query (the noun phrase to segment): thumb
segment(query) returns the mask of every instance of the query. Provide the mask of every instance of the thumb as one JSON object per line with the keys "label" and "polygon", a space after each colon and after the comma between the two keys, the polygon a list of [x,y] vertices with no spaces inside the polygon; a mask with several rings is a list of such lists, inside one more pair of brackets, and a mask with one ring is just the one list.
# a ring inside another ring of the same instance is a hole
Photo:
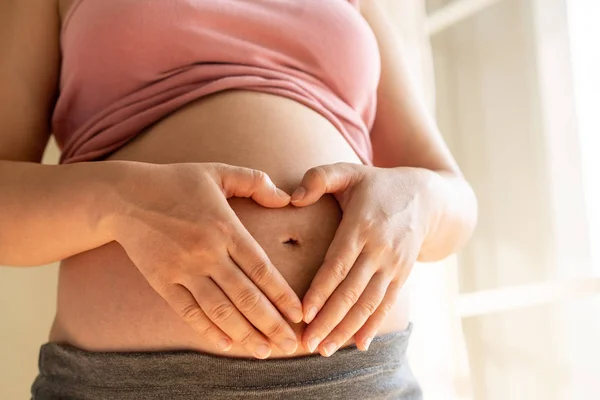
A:
{"label": "thumb", "polygon": [[276,187],[269,177],[265,172],[251,168],[239,167],[223,164],[217,169],[217,173],[220,179],[219,183],[226,197],[240,197],[251,198],[256,202],[264,207],[275,208],[283,207],[289,204],[290,198],[289,194]]}
{"label": "thumb", "polygon": [[336,163],[314,167],[308,170],[305,174],[302,181],[293,193],[291,200],[292,204],[296,206],[304,206],[312,204],[319,200],[325,193],[337,193],[342,192],[351,187],[361,180],[362,176],[361,164],[343,163]]}

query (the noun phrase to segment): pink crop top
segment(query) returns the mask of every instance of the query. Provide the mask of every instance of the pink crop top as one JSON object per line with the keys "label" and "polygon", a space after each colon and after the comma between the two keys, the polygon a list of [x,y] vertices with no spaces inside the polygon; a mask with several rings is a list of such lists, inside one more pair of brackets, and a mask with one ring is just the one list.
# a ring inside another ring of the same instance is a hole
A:
{"label": "pink crop top", "polygon": [[370,133],[376,110],[376,93],[380,75],[380,57],[375,36],[356,8],[358,0],[75,0],[64,19],[61,36],[62,64],[60,79],[60,92],[52,118],[53,133],[62,152],[60,163],[69,163],[99,159],[118,149],[150,125],[190,102],[213,93],[234,88],[278,94],[304,104],[324,116],[338,129],[364,163],[372,164]]}

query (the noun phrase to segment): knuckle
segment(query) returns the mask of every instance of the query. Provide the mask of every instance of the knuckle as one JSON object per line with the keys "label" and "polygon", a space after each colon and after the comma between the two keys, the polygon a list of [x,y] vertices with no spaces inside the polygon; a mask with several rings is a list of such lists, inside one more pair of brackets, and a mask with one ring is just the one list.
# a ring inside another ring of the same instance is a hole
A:
{"label": "knuckle", "polygon": [[258,170],[253,169],[251,173],[252,173],[253,182],[258,185],[261,185],[270,184],[270,180],[268,176],[265,172]]}
{"label": "knuckle", "polygon": [[327,267],[329,271],[338,282],[344,280],[348,272],[348,269],[343,260],[338,258],[334,258],[327,262]]}
{"label": "knuckle", "polygon": [[374,218],[366,217],[359,222],[358,231],[358,236],[360,241],[364,242],[368,240],[377,224],[376,220]]}
{"label": "knuckle", "polygon": [[390,258],[389,265],[394,269],[404,264],[404,261],[402,255],[397,253],[393,253]]}
{"label": "knuckle", "polygon": [[380,222],[382,230],[390,232],[397,231],[399,227],[398,223],[397,218],[399,214],[396,212],[388,210],[383,208],[380,208],[373,212],[379,222]]}
{"label": "knuckle", "polygon": [[266,285],[271,280],[273,272],[272,267],[269,262],[264,259],[259,259],[254,262],[250,268],[249,275],[250,279],[254,282],[259,285]]}
{"label": "knuckle", "polygon": [[291,299],[288,296],[285,292],[282,292],[274,296],[273,300],[273,304],[275,304],[281,306],[291,305],[292,303]]}
{"label": "knuckle", "polygon": [[244,346],[246,346],[253,341],[255,334],[253,330],[247,330],[241,335],[240,339],[240,343]]}
{"label": "knuckle", "polygon": [[350,307],[354,305],[358,300],[359,296],[358,292],[354,289],[350,288],[345,290],[341,293],[341,298],[344,303]]}
{"label": "knuckle", "polygon": [[238,305],[238,309],[244,313],[252,312],[256,309],[260,302],[261,297],[259,293],[255,290],[249,288],[245,288],[238,292],[234,302]]}
{"label": "knuckle", "polygon": [[200,177],[204,177],[206,178],[213,179],[217,176],[222,174],[222,169],[224,164],[211,162],[207,162],[202,164],[199,169],[196,165],[195,171],[200,174]]}
{"label": "knuckle", "polygon": [[336,335],[339,335],[339,337],[344,338],[348,338],[352,337],[354,333],[349,330],[348,329],[347,327],[343,326],[338,326],[336,329]]}
{"label": "knuckle", "polygon": [[374,243],[374,247],[378,250],[384,252],[394,252],[396,247],[394,242],[395,241],[388,237],[386,237],[378,240]]}
{"label": "knuckle", "polygon": [[214,325],[210,324],[206,324],[200,331],[201,335],[205,337],[211,337],[216,333]]}
{"label": "knuckle", "polygon": [[391,310],[392,310],[393,304],[389,302],[386,302],[382,304],[380,308],[381,315],[384,316],[388,315]]}
{"label": "knuckle", "polygon": [[373,314],[376,310],[378,305],[376,301],[372,300],[364,300],[366,301],[361,301],[358,305],[359,309],[364,316],[369,316]]}
{"label": "knuckle", "polygon": [[186,255],[185,260],[188,264],[196,266],[199,260],[205,260],[209,257],[214,253],[214,246],[212,249],[209,245],[204,239],[205,238],[200,238],[198,242],[194,243],[191,247],[185,254]]}
{"label": "knuckle", "polygon": [[403,224],[397,229],[398,231],[397,235],[403,239],[408,238],[412,236],[416,233],[418,232],[418,230],[414,223],[410,222]]}
{"label": "knuckle", "polygon": [[231,170],[231,168],[228,164],[217,162],[209,162],[211,163],[207,163],[203,164],[204,168],[208,170],[211,170],[218,173],[223,173],[227,172]]}
{"label": "knuckle", "polygon": [[327,335],[330,331],[331,333],[337,324],[336,323],[332,323],[329,319],[323,319],[318,322],[319,324],[317,329],[316,326],[314,332],[318,332],[322,334]]}
{"label": "knuckle", "polygon": [[183,319],[189,323],[196,324],[202,323],[203,319],[202,310],[197,306],[193,304],[188,304],[182,307],[180,312]]}
{"label": "knuckle", "polygon": [[285,329],[285,326],[283,322],[279,321],[265,330],[265,334],[270,337],[274,337],[279,336],[283,334]]}
{"label": "knuckle", "polygon": [[332,332],[335,327],[331,322],[327,320],[322,320],[324,321],[319,321],[320,326],[319,330],[322,332]]}
{"label": "knuckle", "polygon": [[211,308],[209,313],[210,319],[218,323],[226,320],[233,314],[234,310],[232,304],[228,303],[220,303],[215,306]]}
{"label": "knuckle", "polygon": [[216,231],[222,235],[226,236],[230,236],[234,229],[233,226],[232,221],[228,219],[222,218],[213,218],[210,222],[210,224]]}
{"label": "knuckle", "polygon": [[321,305],[325,304],[329,297],[319,289],[315,288],[310,290],[305,296],[303,301],[308,300],[307,303],[313,304],[317,304]]}
{"label": "knuckle", "polygon": [[158,268],[150,272],[147,278],[148,282],[159,292],[166,290],[169,286],[179,278],[182,273],[179,268]]}
{"label": "knuckle", "polygon": [[306,176],[309,180],[320,180],[324,185],[327,181],[327,172],[325,168],[321,166],[317,166],[312,168],[311,168],[307,171]]}
{"label": "knuckle", "polygon": [[210,266],[215,264],[215,246],[210,250],[206,244],[199,244],[184,252],[181,252],[178,262],[170,268],[169,275],[169,279],[175,282],[188,281],[191,279],[195,279],[200,275],[204,276],[209,274]]}

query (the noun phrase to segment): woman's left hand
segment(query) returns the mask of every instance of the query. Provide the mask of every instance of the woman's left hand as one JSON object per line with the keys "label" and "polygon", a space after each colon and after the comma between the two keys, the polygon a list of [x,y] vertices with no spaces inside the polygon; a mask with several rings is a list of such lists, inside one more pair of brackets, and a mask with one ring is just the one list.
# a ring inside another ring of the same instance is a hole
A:
{"label": "woman's left hand", "polygon": [[305,175],[300,185],[292,195],[292,205],[305,206],[315,203],[324,193],[332,193],[338,201],[343,211],[342,220],[327,253],[323,264],[315,276],[303,299],[303,307],[307,326],[302,338],[303,345],[312,353],[318,345],[322,355],[329,356],[354,335],[357,347],[365,351],[382,322],[397,300],[399,292],[417,259],[429,225],[427,184],[435,172],[420,168],[401,167],[395,168],[381,168],[349,163],[337,163],[311,168]]}

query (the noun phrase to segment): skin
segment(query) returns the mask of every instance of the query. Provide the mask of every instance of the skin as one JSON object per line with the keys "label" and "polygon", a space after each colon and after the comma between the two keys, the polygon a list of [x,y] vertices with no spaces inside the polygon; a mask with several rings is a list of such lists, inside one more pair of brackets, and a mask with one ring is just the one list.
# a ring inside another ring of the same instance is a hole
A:
{"label": "skin", "polygon": [[[147,281],[192,328],[221,350],[227,350],[235,339],[258,358],[268,357],[271,350],[269,339],[287,353],[296,349],[297,339],[283,315],[296,322],[301,319],[301,301],[233,212],[226,200],[231,197],[249,197],[264,207],[283,207],[289,203],[289,195],[278,191],[265,172],[217,163],[178,164],[159,166],[146,163],[118,162],[87,163],[55,166],[40,165],[42,153],[49,137],[48,123],[56,91],[59,58],[58,33],[60,22],[56,3],[34,0],[15,1],[3,0],[0,4],[0,51],[5,55],[0,66],[0,127],[0,210],[0,264],[18,266],[40,265],[60,260],[114,241],[121,243]],[[198,263],[209,266],[220,263],[220,269],[198,270]],[[203,195],[199,199],[187,196],[190,186]],[[138,190],[132,182],[154,182]],[[208,317],[199,304],[212,311]],[[235,293],[231,302],[225,295]]]}
{"label": "skin", "polygon": [[[376,168],[345,162],[326,163],[306,169],[301,183],[279,175],[273,166],[246,168],[211,162],[177,164],[156,160],[147,152],[145,162],[131,161],[143,152],[143,140],[134,152],[135,144],[115,156],[128,159],[58,166],[38,165],[49,136],[48,123],[57,90],[59,63],[58,36],[60,21],[56,3],[39,0],[1,0],[0,5],[0,51],[5,55],[0,65],[0,117],[0,209],[9,211],[0,214],[0,264],[21,266],[42,264],[70,257],[112,242],[120,244],[141,274],[179,316],[215,348],[222,339],[232,346],[239,345],[258,358],[269,357],[272,342],[286,354],[298,354],[295,332],[279,312],[298,323],[303,311],[306,324],[301,330],[301,345],[310,352],[309,339],[318,337],[320,354],[332,355],[324,346],[331,341],[337,349],[355,336],[358,347],[365,350],[367,339],[381,332],[382,323],[392,308],[415,260],[438,260],[457,250],[471,234],[476,220],[476,200],[427,112],[412,88],[398,47],[377,3],[362,1],[361,12],[376,34],[382,57],[382,75],[378,93],[378,110],[372,134]],[[279,195],[271,181],[290,192],[300,186],[306,193],[301,200],[296,194],[291,204],[299,209],[322,204],[325,194],[334,195],[344,213],[341,224],[308,290],[291,288],[291,275],[280,273],[257,241],[236,204],[226,201],[232,196],[250,197],[262,207],[289,208],[289,197]],[[189,196],[188,187],[198,187],[198,193],[211,193],[198,208],[198,196]],[[321,310],[312,321],[306,314],[313,305]],[[288,338],[294,342],[292,350],[283,344]],[[217,263],[225,268],[199,268]],[[266,354],[257,352],[261,345],[268,347]],[[131,182],[152,182],[148,186]]]}
{"label": "skin", "polygon": [[380,5],[374,1],[361,1],[361,12],[377,36],[382,62],[382,73],[378,90],[378,109],[371,135],[374,151],[374,164],[381,167],[360,166],[344,163],[315,167],[307,172],[300,186],[292,196],[292,205],[308,206],[326,193],[334,193],[344,212],[342,222],[328,251],[324,262],[303,299],[304,319],[309,325],[303,336],[303,343],[311,352],[318,346],[322,355],[329,356],[350,337],[356,334],[357,346],[367,349],[379,326],[397,299],[399,290],[406,280],[415,261],[438,261],[457,251],[470,237],[475,227],[477,215],[477,201],[472,189],[461,173],[432,118],[412,84],[397,41]]}

